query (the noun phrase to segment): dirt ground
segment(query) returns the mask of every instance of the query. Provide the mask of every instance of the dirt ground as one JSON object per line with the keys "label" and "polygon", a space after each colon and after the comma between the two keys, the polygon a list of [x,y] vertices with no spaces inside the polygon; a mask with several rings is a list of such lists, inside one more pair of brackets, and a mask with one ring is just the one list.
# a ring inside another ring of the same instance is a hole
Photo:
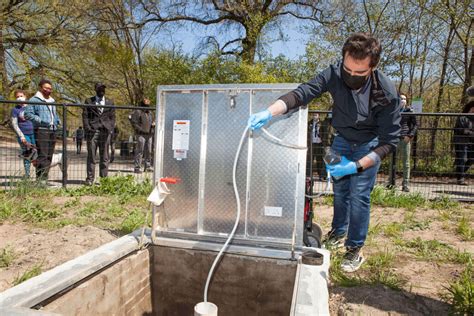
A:
{"label": "dirt ground", "polygon": [[[449,305],[442,300],[441,296],[449,282],[463,270],[464,265],[442,262],[426,261],[415,257],[402,249],[398,249],[383,233],[376,233],[369,237],[363,252],[367,259],[372,254],[390,249],[395,253],[393,271],[407,282],[400,291],[391,289],[383,285],[364,285],[352,287],[343,287],[331,282],[329,287],[330,297],[330,315],[449,315]],[[460,237],[454,233],[455,228],[438,221],[439,211],[426,209],[415,211],[417,221],[426,223],[430,226],[422,230],[409,230],[402,232],[399,237],[406,241],[419,237],[423,240],[436,240],[461,251],[465,251],[474,256],[474,241],[462,241]],[[401,222],[404,217],[405,210],[377,207],[372,207],[371,228],[387,224]],[[316,206],[316,220],[321,223],[325,232],[329,230],[333,211],[331,206]]]}
{"label": "dirt ground", "polygon": [[20,223],[12,224],[5,223],[0,226],[0,250],[9,247],[14,250],[15,257],[11,265],[7,268],[0,268],[0,292],[13,286],[14,280],[36,265],[40,265],[42,271],[46,271],[115,239],[116,237],[107,231],[91,226],[82,227],[68,226],[53,231],[37,228],[32,228],[25,224]]}
{"label": "dirt ground", "polygon": [[[394,290],[382,285],[360,285],[353,287],[344,287],[330,282],[330,307],[331,315],[445,315],[449,313],[449,306],[439,298],[449,281],[459,274],[463,267],[461,264],[432,262],[428,260],[422,260],[397,248],[390,238],[380,232],[370,235],[364,251],[366,256],[389,249],[396,253],[393,271],[408,281],[401,290]],[[48,230],[32,227],[22,223],[5,223],[0,226],[0,249],[11,247],[15,252],[15,258],[9,268],[0,268],[0,292],[14,285],[13,281],[33,266],[40,264],[41,270],[45,271],[69,260],[116,238],[112,233],[92,226],[79,227],[67,226],[57,230]],[[454,228],[439,219],[439,210],[416,210],[416,221],[427,223],[422,230],[407,230],[400,233],[400,239],[409,240],[418,237],[424,240],[437,240],[460,250],[474,254],[474,241],[461,241]],[[381,227],[387,224],[399,222],[404,218],[406,210],[400,209],[372,207],[371,227]],[[321,224],[325,232],[329,229],[332,216],[332,207],[319,204],[316,208],[316,221]]]}

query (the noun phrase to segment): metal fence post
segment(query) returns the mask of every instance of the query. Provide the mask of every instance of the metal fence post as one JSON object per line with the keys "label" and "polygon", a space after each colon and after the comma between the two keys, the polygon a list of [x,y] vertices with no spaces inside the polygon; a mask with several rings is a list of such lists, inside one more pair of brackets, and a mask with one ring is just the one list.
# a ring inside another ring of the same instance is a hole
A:
{"label": "metal fence post", "polygon": [[390,171],[389,180],[389,186],[393,188],[394,186],[395,188],[396,180],[396,165],[397,161],[396,160],[397,150],[395,149],[392,153],[390,168],[389,173]]}
{"label": "metal fence post", "polygon": [[67,109],[66,104],[62,104],[63,110],[62,121],[63,119],[62,130],[62,135],[63,135],[62,139],[63,143],[62,152],[62,184],[63,188],[66,188],[67,184],[67,180],[68,176],[67,171],[68,167],[67,156]]}

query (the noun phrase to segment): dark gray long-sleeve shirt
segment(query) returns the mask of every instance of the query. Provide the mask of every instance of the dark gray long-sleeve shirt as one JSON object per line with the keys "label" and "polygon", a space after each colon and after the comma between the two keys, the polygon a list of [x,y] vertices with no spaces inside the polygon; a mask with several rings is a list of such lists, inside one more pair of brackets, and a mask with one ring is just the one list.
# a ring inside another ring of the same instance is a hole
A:
{"label": "dark gray long-sleeve shirt", "polygon": [[382,159],[390,152],[395,149],[399,141],[400,133],[400,100],[394,84],[381,72],[376,69],[372,74],[370,83],[370,92],[368,102],[368,111],[367,116],[359,114],[357,103],[354,98],[353,92],[344,82],[341,76],[341,69],[342,63],[328,67],[307,83],[302,84],[294,90],[279,98],[286,103],[288,110],[308,104],[312,100],[319,97],[325,92],[329,92],[334,100],[332,124],[339,134],[348,141],[357,144],[367,143],[378,136],[379,145],[372,150]]}

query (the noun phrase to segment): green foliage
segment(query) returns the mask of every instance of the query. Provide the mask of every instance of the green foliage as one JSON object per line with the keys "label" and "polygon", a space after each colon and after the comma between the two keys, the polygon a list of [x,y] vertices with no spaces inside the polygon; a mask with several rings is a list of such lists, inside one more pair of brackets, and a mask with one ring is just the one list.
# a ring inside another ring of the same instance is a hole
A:
{"label": "green foliage", "polygon": [[346,273],[340,268],[343,258],[341,254],[337,254],[331,257],[330,275],[332,282],[340,286],[347,287],[351,287],[363,285],[376,285],[380,284],[395,290],[399,290],[406,284],[406,280],[402,278],[393,271],[393,267],[395,258],[395,254],[391,251],[385,250],[385,251],[371,255],[363,265],[360,270],[355,273]]}
{"label": "green foliage", "polygon": [[454,315],[474,315],[474,277],[472,263],[470,263],[456,280],[450,282],[446,288],[447,292],[443,295],[443,299],[451,305],[452,313]]}
{"label": "green foliage", "polygon": [[152,190],[152,185],[150,179],[146,178],[142,183],[137,183],[132,175],[125,176],[117,176],[101,178],[99,186],[86,186],[68,189],[67,193],[71,196],[91,195],[98,196],[115,196],[119,198],[121,202],[129,201],[131,198],[139,196],[144,197],[149,195]]}
{"label": "green foliage", "polygon": [[27,198],[22,201],[22,203],[19,207],[19,213],[22,220],[29,222],[42,222],[52,218],[56,218],[59,214],[58,210],[45,208],[45,204],[46,204],[44,200]]}
{"label": "green foliage", "polygon": [[132,232],[141,226],[144,225],[145,221],[145,216],[142,212],[137,210],[133,210],[123,221],[119,227],[119,229],[123,234],[127,234]]}
{"label": "green foliage", "polygon": [[16,255],[14,251],[9,247],[7,247],[0,250],[0,268],[5,268],[10,266],[13,261],[16,257]]}
{"label": "green foliage", "polygon": [[402,194],[392,189],[386,189],[381,186],[375,186],[371,194],[371,200],[372,204],[387,207],[391,207],[413,209],[424,205],[426,201],[419,193]]}
{"label": "green foliage", "polygon": [[458,263],[466,263],[472,260],[472,255],[466,252],[462,252],[453,248],[445,243],[437,240],[423,240],[419,237],[418,237],[409,241],[399,240],[396,243],[400,246],[405,248],[416,256],[420,259],[427,261],[447,262]]}
{"label": "green foliage", "polygon": [[453,200],[446,196],[442,196],[430,202],[430,208],[432,208],[438,210],[450,210],[451,212],[456,209],[458,209],[460,205],[458,201]]}
{"label": "green foliage", "polygon": [[20,276],[18,276],[14,279],[13,283],[15,286],[27,280],[40,274],[41,274],[43,265],[42,263],[40,264],[36,264],[26,271]]}
{"label": "green foliage", "polygon": [[456,232],[461,236],[463,240],[468,241],[473,240],[474,238],[474,231],[467,217],[463,216],[459,221],[457,225]]}
{"label": "green foliage", "polygon": [[395,259],[395,254],[387,249],[385,251],[374,254],[369,257],[364,268],[368,273],[368,283],[373,284],[381,284],[395,290],[401,290],[404,285],[406,284],[406,280],[403,279],[393,271],[393,267]]}

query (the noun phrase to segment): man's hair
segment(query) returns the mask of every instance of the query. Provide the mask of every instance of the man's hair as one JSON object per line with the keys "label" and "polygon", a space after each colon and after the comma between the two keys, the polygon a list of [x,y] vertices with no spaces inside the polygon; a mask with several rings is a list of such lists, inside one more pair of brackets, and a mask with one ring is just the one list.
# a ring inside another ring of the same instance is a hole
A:
{"label": "man's hair", "polygon": [[366,58],[366,57],[370,57],[370,67],[375,67],[379,63],[382,50],[381,44],[378,39],[370,35],[363,33],[354,33],[348,38],[343,46],[342,51],[343,59],[347,53],[352,57],[358,60],[362,60]]}
{"label": "man's hair", "polygon": [[21,89],[18,89],[14,91],[14,96],[15,96],[20,93],[22,93],[26,98],[26,94],[25,91]]}
{"label": "man's hair", "polygon": [[50,80],[46,79],[41,79],[39,83],[39,87],[41,87],[45,84],[53,85],[52,84],[52,82]]}

